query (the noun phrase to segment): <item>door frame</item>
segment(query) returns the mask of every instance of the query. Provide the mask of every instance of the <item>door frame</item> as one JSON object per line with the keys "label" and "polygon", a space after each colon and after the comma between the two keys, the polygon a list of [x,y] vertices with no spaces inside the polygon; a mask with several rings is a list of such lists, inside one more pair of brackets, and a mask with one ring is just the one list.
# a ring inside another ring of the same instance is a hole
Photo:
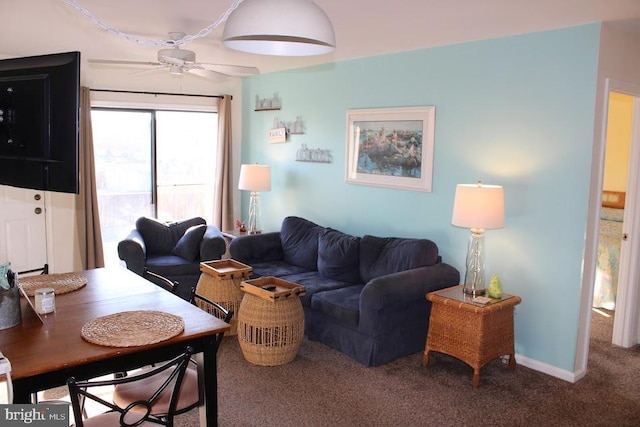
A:
{"label": "door frame", "polygon": [[[595,279],[599,225],[599,217],[601,208],[607,124],[610,92],[623,93],[635,97],[632,138],[628,176],[628,185],[632,178],[637,180],[640,176],[640,85],[606,78],[603,90],[600,134],[594,141],[590,190],[590,197],[585,246],[581,296],[576,358],[574,370],[576,380],[584,376],[586,372],[590,340],[593,295]],[[640,267],[627,261],[624,276],[629,286],[618,287],[618,295],[622,294],[625,300],[619,307],[616,301],[616,315],[614,321],[614,328],[618,342],[637,342],[638,320],[632,321],[640,317],[637,300],[640,293],[636,279],[631,281],[626,278],[637,278],[640,273]],[[628,186],[624,222],[624,227],[634,244],[627,246],[629,250],[625,251],[625,259],[640,259],[640,237],[640,222],[634,212],[640,212],[640,198],[632,194]],[[621,258],[621,266],[625,264]]]}

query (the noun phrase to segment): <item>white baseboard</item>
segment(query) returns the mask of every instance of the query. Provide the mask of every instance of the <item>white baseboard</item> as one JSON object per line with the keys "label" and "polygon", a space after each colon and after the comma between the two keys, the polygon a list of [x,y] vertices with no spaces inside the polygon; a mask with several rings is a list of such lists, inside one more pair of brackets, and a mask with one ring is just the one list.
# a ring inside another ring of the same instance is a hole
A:
{"label": "white baseboard", "polygon": [[575,372],[567,371],[551,365],[532,359],[516,353],[516,362],[520,365],[569,382],[574,383],[583,378],[586,373],[586,370]]}

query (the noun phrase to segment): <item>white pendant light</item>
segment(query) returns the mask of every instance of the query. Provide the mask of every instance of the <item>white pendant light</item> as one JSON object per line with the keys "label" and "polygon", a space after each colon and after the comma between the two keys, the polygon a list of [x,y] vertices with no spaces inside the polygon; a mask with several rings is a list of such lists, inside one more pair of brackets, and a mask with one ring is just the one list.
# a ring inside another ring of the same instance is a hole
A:
{"label": "white pendant light", "polygon": [[245,0],[231,13],[226,22],[222,39],[224,45],[232,49],[257,54],[285,56],[308,56],[325,54],[335,50],[335,37],[332,24],[325,12],[321,9],[311,0]]}

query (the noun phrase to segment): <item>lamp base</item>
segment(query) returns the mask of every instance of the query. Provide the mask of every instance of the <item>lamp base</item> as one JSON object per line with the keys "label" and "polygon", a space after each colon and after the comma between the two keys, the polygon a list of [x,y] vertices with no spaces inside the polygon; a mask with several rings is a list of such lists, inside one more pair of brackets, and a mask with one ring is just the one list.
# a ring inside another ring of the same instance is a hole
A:
{"label": "lamp base", "polygon": [[463,293],[475,296],[480,296],[486,293],[485,281],[484,250],[485,245],[484,236],[484,230],[472,228],[469,241],[466,263],[466,269]]}
{"label": "lamp base", "polygon": [[261,233],[261,219],[259,201],[259,193],[255,191],[252,191],[250,196],[249,211],[249,221],[247,230],[248,234],[257,234]]}
{"label": "lamp base", "polygon": [[474,296],[481,296],[486,294],[486,289],[475,289],[470,287],[468,288],[466,284],[465,284],[463,288],[463,292],[466,294]]}

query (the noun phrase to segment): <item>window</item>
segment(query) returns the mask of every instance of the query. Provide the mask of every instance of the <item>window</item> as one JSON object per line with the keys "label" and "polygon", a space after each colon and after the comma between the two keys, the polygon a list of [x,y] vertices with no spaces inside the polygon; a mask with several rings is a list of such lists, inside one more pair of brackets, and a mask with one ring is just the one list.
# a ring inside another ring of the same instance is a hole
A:
{"label": "window", "polygon": [[136,219],[142,216],[151,216],[163,221],[176,220],[200,216],[211,222],[213,213],[213,200],[214,170],[217,141],[217,113],[207,112],[92,108],[92,119],[99,211],[107,266],[118,265],[117,244],[133,229]]}

